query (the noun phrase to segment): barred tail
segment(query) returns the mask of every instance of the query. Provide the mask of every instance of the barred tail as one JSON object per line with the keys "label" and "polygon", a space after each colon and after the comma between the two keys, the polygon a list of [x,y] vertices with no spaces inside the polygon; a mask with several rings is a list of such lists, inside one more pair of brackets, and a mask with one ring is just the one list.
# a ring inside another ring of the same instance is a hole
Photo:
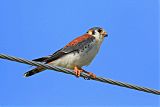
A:
{"label": "barred tail", "polygon": [[40,67],[36,67],[38,68],[35,68],[29,71],[24,74],[24,77],[28,77],[40,72],[42,72],[42,71],[46,69],[41,67]]}

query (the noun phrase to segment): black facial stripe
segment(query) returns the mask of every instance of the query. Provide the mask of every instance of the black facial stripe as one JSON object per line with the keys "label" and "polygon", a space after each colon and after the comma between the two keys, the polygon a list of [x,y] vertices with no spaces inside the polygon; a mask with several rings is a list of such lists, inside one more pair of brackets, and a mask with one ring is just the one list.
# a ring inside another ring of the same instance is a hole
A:
{"label": "black facial stripe", "polygon": [[95,35],[95,30],[93,30],[92,33],[92,35]]}
{"label": "black facial stripe", "polygon": [[98,32],[101,33],[102,31],[102,29],[98,29]]}

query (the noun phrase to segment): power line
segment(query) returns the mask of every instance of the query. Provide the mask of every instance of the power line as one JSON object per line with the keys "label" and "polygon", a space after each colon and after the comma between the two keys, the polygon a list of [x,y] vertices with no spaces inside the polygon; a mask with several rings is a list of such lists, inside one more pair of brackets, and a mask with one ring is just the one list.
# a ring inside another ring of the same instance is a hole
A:
{"label": "power line", "polygon": [[[26,64],[35,66],[39,66],[43,67],[47,69],[56,70],[54,71],[62,72],[68,74],[75,75],[74,71],[69,69],[64,68],[56,66],[52,66],[48,64],[44,64],[39,62],[32,61],[24,59],[11,56],[3,54],[0,54],[0,58],[9,60],[18,62]],[[136,90],[145,92],[155,94],[160,95],[160,91],[158,90],[153,89],[149,88],[143,87],[138,86],[126,83],[117,81],[111,79],[100,77],[93,78],[91,77],[90,79],[101,82],[108,83],[113,85],[117,85],[119,86],[128,88]],[[87,78],[88,78],[89,75],[87,73],[83,73],[83,71],[80,76],[80,77]]]}

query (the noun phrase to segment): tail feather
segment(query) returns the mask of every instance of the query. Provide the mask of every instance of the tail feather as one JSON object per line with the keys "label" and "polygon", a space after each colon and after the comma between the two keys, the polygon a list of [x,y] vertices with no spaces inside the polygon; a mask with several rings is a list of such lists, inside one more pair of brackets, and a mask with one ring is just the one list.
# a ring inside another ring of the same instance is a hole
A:
{"label": "tail feather", "polygon": [[24,77],[28,77],[40,72],[42,72],[42,71],[46,69],[41,67],[40,67],[36,67],[38,68],[35,68],[29,71],[24,74]]}

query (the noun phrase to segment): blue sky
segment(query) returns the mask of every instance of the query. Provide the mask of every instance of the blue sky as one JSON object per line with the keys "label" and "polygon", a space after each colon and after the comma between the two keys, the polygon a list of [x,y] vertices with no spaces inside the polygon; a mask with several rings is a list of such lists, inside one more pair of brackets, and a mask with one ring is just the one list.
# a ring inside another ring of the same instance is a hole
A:
{"label": "blue sky", "polygon": [[[24,58],[31,60],[32,59],[50,54],[62,47],[74,38],[83,34],[90,28],[96,26],[103,27],[108,32],[109,36],[104,42],[98,54],[92,63],[88,67],[84,67],[86,70],[94,72],[96,75],[109,78],[116,80],[147,87],[158,89],[160,89],[159,79],[158,58],[158,0],[81,0],[7,0],[0,0],[0,40],[1,38],[0,47],[0,53],[2,53]],[[40,73],[29,78],[24,78],[22,74],[31,69],[30,66],[10,61],[0,60],[0,85],[1,83],[0,92],[0,105],[15,106],[29,106],[33,105],[42,106],[110,106],[135,106],[144,107],[148,106],[157,107],[160,102],[158,102],[159,97],[155,95],[150,94],[129,89],[93,81],[87,81],[83,79],[61,73],[58,73],[50,70]]]}

